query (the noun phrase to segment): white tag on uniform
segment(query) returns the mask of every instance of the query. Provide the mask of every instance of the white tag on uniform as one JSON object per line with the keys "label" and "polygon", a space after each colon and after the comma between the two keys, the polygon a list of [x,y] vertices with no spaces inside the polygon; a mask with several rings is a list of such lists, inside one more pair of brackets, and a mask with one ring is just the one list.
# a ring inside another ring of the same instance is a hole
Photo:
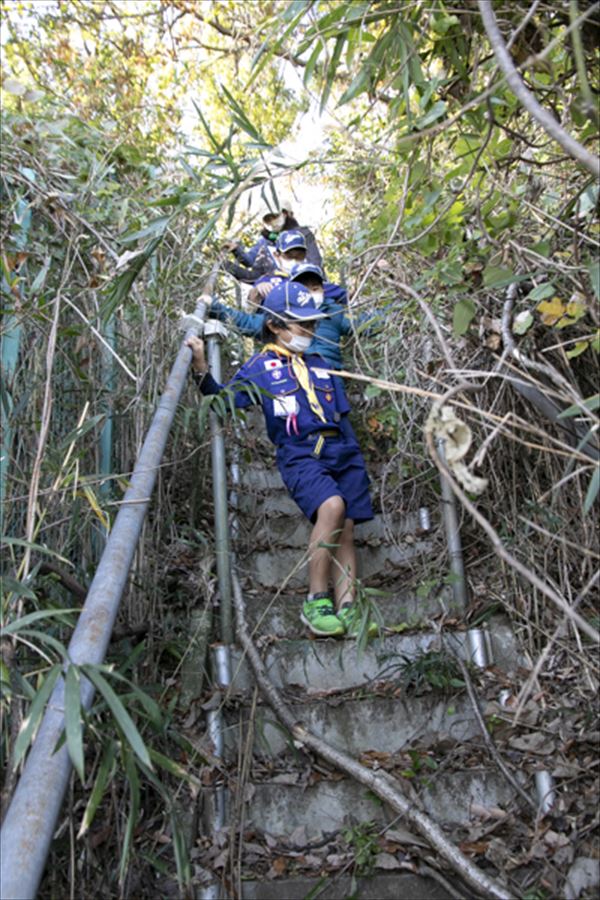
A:
{"label": "white tag on uniform", "polygon": [[329,379],[330,376],[327,370],[320,368],[311,368],[311,372],[314,373],[315,377],[319,379]]}
{"label": "white tag on uniform", "polygon": [[295,396],[291,396],[282,396],[274,398],[273,403],[273,411],[275,416],[280,417],[286,417],[289,415],[295,415],[298,411],[298,404]]}

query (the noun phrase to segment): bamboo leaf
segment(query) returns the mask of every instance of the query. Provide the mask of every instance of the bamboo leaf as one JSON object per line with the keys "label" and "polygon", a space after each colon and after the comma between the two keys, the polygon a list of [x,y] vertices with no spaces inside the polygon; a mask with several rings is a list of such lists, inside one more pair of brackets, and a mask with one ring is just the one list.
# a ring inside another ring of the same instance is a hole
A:
{"label": "bamboo leaf", "polygon": [[600,487],[600,466],[595,467],[586,495],[583,508],[583,514],[587,515],[590,511],[598,495]]}
{"label": "bamboo leaf", "polygon": [[87,832],[92,823],[99,805],[104,795],[113,767],[116,751],[116,742],[111,740],[104,749],[92,791],[88,801],[77,837],[80,838]]}
{"label": "bamboo leaf", "polygon": [[138,758],[151,769],[152,766],[148,750],[135,724],[120,699],[95,665],[83,665],[82,670],[102,695],[124,735],[127,741]]}
{"label": "bamboo leaf", "polygon": [[201,786],[200,780],[190,773],[182,766],[156,750],[150,749],[150,756],[152,760],[156,765],[175,777],[196,786]]}
{"label": "bamboo leaf", "polygon": [[22,724],[14,746],[13,757],[15,766],[20,763],[31,742],[52,691],[61,672],[61,667],[58,663],[50,669],[43,683],[35,695],[33,699],[27,715]]}
{"label": "bamboo leaf", "polygon": [[72,567],[72,563],[67,559],[61,556],[48,548],[34,542],[30,542],[23,539],[2,535],[0,538],[0,545],[15,546],[27,548],[55,558],[66,564],[70,567]]}
{"label": "bamboo leaf", "polygon": [[365,64],[360,70],[344,93],[338,102],[338,106],[344,105],[369,88],[371,81],[371,75],[369,66]]}
{"label": "bamboo leaf", "polygon": [[32,623],[41,619],[57,617],[81,612],[79,608],[70,608],[72,609],[50,610],[41,610],[30,613],[8,624],[0,630],[0,636],[3,637],[16,633],[22,629],[27,628]]}
{"label": "bamboo leaf", "polygon": [[[18,634],[24,638],[32,638],[53,648],[65,662],[68,662],[68,654],[66,648],[61,642],[51,635],[46,633],[31,629],[22,629]],[[44,655],[39,648],[35,648],[43,657]]]}
{"label": "bamboo leaf", "polygon": [[597,411],[600,407],[600,394],[597,394],[583,400],[581,404],[574,404],[565,409],[558,415],[558,419],[568,418],[574,416],[582,414],[582,407],[584,407],[590,411]]}
{"label": "bamboo leaf", "polygon": [[132,233],[127,233],[119,237],[120,243],[129,243],[149,237],[163,236],[172,215],[165,215],[155,219],[146,226]]}
{"label": "bamboo leaf", "polygon": [[279,20],[275,19],[275,28],[268,35],[256,54],[252,63],[252,73],[246,85],[246,89],[253,83],[269,60],[279,51],[285,41],[305,14],[307,9],[312,5],[313,0],[292,0],[285,11],[285,17],[291,17],[287,26],[278,38],[274,40],[275,30],[280,28]]}
{"label": "bamboo leaf", "polygon": [[105,414],[101,413],[90,418],[79,427],[72,430],[62,440],[59,446],[60,449],[65,449],[72,443],[77,441],[98,424],[106,418]]}
{"label": "bamboo leaf", "polygon": [[123,750],[124,764],[130,792],[130,804],[128,812],[127,821],[123,841],[123,845],[119,865],[119,884],[123,884],[127,871],[127,867],[131,850],[132,840],[139,813],[140,799],[139,782],[139,778],[134,759],[132,754],[127,746],[123,746]]}
{"label": "bamboo leaf", "polygon": [[322,93],[320,103],[320,113],[324,111],[331,92],[338,65],[346,39],[346,32],[340,34],[336,40],[331,60],[328,68],[324,87]]}
{"label": "bamboo leaf", "polygon": [[82,492],[96,516],[105,530],[110,530],[110,522],[107,515],[100,506],[93,490],[89,485],[82,485]]}
{"label": "bamboo leaf", "polygon": [[161,711],[159,706],[147,693],[142,690],[123,674],[113,670],[109,671],[106,667],[103,667],[104,671],[112,677],[126,684],[131,689],[132,693],[140,702],[146,711],[153,724],[160,728],[163,722]]}
{"label": "bamboo leaf", "polygon": [[2,597],[9,593],[24,597],[36,601],[36,594],[22,582],[8,575],[3,574],[0,586],[1,587]]}
{"label": "bamboo leaf", "polygon": [[65,681],[65,720],[66,742],[70,757],[74,767],[79,776],[82,783],[84,783],[84,759],[82,729],[82,717],[79,676],[77,667],[71,663],[67,670]]}

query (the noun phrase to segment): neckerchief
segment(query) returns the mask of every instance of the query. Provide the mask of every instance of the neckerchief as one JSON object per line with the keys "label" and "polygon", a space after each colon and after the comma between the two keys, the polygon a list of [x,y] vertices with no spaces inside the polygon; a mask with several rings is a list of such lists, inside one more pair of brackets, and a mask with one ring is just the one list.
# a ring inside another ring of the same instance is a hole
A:
{"label": "neckerchief", "polygon": [[300,386],[304,391],[307,397],[312,412],[323,422],[327,421],[321,405],[318,399],[312,382],[310,376],[309,370],[302,356],[287,349],[279,345],[270,343],[264,346],[264,350],[271,350],[290,359],[292,368]]}

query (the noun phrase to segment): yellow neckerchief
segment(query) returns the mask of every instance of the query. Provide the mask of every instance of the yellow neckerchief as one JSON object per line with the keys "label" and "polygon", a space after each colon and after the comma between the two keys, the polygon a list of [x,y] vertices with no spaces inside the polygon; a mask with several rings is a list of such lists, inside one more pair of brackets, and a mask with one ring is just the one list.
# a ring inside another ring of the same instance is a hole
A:
{"label": "yellow neckerchief", "polygon": [[301,387],[304,391],[307,397],[312,412],[323,422],[327,421],[311,380],[308,368],[302,356],[287,349],[278,344],[269,343],[265,345],[264,350],[271,350],[279,354],[290,358],[292,369]]}

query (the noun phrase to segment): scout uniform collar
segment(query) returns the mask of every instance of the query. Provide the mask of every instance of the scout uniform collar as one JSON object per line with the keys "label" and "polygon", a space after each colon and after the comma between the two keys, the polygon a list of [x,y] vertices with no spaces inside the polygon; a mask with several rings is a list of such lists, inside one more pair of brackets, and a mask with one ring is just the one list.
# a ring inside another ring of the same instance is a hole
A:
{"label": "scout uniform collar", "polygon": [[[268,343],[264,348],[290,359],[292,369],[297,379],[300,386],[304,391],[308,400],[311,411],[324,423],[327,421],[322,407],[317,397],[310,375],[309,370],[303,358],[298,354],[292,352],[278,344]],[[291,423],[287,423],[289,434],[289,427]]]}

